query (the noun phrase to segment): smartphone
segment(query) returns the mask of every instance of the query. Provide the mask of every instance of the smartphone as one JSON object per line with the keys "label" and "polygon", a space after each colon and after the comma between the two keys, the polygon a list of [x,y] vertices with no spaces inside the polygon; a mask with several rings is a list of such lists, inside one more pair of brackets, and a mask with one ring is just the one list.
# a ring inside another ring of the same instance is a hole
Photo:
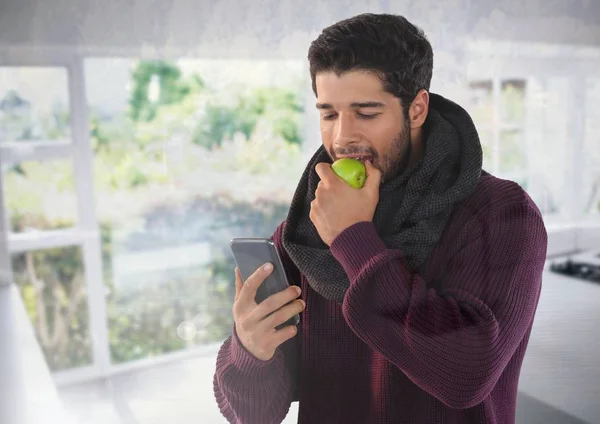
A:
{"label": "smartphone", "polygon": [[[270,296],[283,290],[290,286],[287,276],[280,257],[273,241],[266,238],[233,238],[230,242],[230,246],[237,266],[244,282],[260,267],[268,262],[273,264],[274,268],[270,275],[267,278],[258,288],[255,298],[257,305]],[[298,313],[286,322],[275,328],[279,329],[288,325],[298,325],[300,320]]]}

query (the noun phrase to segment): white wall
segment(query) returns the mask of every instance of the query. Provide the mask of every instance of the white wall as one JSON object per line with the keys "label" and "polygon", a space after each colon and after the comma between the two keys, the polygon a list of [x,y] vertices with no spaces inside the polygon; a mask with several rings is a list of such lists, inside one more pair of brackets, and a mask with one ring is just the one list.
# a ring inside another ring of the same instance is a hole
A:
{"label": "white wall", "polygon": [[[358,13],[387,11],[403,14],[426,30],[438,47],[460,43],[456,35],[467,34],[476,38],[493,38],[510,40],[584,44],[600,44],[600,2],[588,0],[573,0],[566,2],[549,2],[542,0],[483,1],[455,0],[440,2],[429,0],[364,0],[359,2],[351,0],[319,1],[273,0],[132,0],[128,1],[56,0],[3,0],[0,4],[0,44],[16,46],[80,46],[116,51],[125,47],[141,48],[170,47],[215,54],[305,54],[307,43],[324,27],[338,20]],[[224,43],[231,47],[222,50]]]}

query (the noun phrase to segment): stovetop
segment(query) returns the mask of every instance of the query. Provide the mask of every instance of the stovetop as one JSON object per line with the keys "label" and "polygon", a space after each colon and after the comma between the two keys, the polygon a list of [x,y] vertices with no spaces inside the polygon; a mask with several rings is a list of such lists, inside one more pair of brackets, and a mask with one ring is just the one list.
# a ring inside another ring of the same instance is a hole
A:
{"label": "stovetop", "polygon": [[553,260],[550,265],[550,271],[563,275],[584,280],[600,283],[600,253],[596,252],[585,252],[564,258]]}

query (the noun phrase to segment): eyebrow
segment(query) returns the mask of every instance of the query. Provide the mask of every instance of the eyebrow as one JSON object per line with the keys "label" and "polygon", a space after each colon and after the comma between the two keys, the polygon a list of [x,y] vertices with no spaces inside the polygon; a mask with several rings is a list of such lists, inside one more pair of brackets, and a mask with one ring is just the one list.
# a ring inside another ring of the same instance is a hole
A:
{"label": "eyebrow", "polygon": [[[364,102],[354,102],[349,105],[353,108],[382,108],[385,106],[384,103],[375,101],[368,101]],[[316,106],[317,109],[326,110],[334,109],[332,105],[328,103],[317,103]]]}

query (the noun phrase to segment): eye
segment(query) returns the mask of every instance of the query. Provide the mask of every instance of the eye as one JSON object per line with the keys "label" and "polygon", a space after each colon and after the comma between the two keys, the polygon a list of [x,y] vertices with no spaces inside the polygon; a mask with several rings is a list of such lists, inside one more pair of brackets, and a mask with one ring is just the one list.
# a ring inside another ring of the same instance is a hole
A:
{"label": "eye", "polygon": [[358,115],[361,119],[373,119],[379,115],[379,113],[371,114],[364,114],[359,112]]}
{"label": "eye", "polygon": [[327,114],[329,115],[324,115],[323,114],[322,119],[326,121],[329,120],[335,119],[336,115],[337,114]]}

